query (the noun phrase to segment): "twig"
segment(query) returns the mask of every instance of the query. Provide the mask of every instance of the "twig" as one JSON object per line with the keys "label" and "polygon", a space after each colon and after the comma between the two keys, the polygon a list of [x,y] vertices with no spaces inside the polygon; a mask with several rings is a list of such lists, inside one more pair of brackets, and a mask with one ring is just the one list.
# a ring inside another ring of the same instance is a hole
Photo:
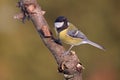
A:
{"label": "twig", "polygon": [[16,19],[22,19],[22,20],[24,23],[26,18],[31,19],[35,27],[44,43],[49,50],[50,50],[54,57],[58,65],[58,70],[59,72],[64,74],[64,78],[67,80],[82,80],[82,71],[83,67],[80,62],[76,54],[74,54],[76,53],[72,51],[69,53],[71,53],[70,55],[66,55],[64,54],[65,50],[63,46],[58,43],[57,42],[55,38],[53,37],[52,32],[51,32],[47,23],[43,15],[45,14],[45,10],[44,12],[39,5],[36,0],[21,0],[19,1],[17,6],[21,9],[21,12],[13,17]]}

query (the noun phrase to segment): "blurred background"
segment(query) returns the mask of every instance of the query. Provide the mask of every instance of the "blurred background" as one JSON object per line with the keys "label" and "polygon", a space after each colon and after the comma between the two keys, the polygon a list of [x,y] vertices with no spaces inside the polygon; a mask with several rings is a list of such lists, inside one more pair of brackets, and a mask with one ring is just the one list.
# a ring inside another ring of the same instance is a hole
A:
{"label": "blurred background", "polygon": [[[76,26],[91,40],[105,47],[107,51],[103,51],[89,45],[83,45],[75,47],[71,50],[77,51],[76,52],[81,62],[85,68],[83,71],[83,80],[120,80],[120,26],[120,0],[40,0],[38,1],[42,8],[42,9],[46,11],[45,17],[47,21],[50,26],[50,28],[53,32],[54,33],[53,27],[53,23],[56,18],[60,15],[66,16],[69,20],[71,22]],[[34,26],[31,21],[26,21],[24,25],[21,21],[15,20],[13,18],[14,15],[19,12],[19,10],[16,6],[16,4],[18,0],[1,0],[0,3],[0,80],[63,80],[63,75],[59,74],[57,71],[57,65],[52,55],[42,42]],[[64,44],[64,45],[67,50],[69,46]]]}

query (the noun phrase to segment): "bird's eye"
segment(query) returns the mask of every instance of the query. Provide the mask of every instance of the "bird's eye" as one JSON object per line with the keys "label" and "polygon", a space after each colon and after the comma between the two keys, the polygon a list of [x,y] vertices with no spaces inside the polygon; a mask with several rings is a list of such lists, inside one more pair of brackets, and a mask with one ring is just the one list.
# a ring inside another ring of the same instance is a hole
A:
{"label": "bird's eye", "polygon": [[56,28],[58,28],[63,27],[64,23],[65,22],[55,22],[54,24]]}

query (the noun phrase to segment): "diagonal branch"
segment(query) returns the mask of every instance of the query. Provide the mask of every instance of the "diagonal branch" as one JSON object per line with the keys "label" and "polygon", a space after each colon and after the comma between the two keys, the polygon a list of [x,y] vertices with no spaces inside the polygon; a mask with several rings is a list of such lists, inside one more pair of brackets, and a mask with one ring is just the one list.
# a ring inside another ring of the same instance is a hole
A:
{"label": "diagonal branch", "polygon": [[56,40],[53,36],[51,31],[50,30],[48,25],[43,15],[45,14],[45,10],[44,12],[39,5],[36,0],[21,0],[18,2],[18,6],[21,10],[21,12],[13,17],[16,19],[22,19],[22,20],[24,23],[26,18],[31,19],[35,27],[44,43],[49,50],[50,50],[54,57],[58,65],[58,70],[59,72],[64,74],[64,78],[67,80],[82,80],[82,71],[83,67],[80,62],[76,54],[74,54],[76,53],[72,51],[69,53],[71,53],[70,55],[66,55],[64,54],[65,50],[63,46],[56,42]]}

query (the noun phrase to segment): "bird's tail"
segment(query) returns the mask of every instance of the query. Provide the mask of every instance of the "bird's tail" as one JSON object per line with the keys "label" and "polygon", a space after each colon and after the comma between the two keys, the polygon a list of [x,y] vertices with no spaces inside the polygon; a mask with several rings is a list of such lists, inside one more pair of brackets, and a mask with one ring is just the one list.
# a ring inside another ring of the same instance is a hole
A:
{"label": "bird's tail", "polygon": [[105,51],[105,49],[102,45],[101,47],[100,45],[89,40],[87,40],[87,43],[93,46]]}

